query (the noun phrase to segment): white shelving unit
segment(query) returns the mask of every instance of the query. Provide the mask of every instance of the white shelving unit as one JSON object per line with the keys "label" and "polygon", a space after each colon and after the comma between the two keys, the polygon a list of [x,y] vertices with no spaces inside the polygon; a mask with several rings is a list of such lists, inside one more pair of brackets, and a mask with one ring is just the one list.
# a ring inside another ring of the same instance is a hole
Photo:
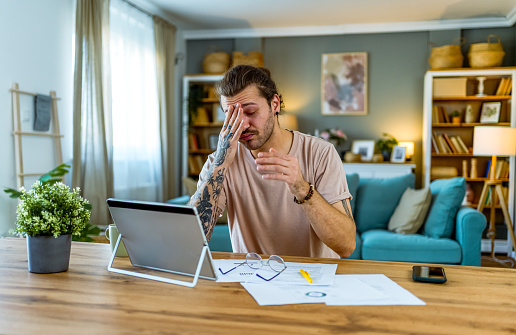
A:
{"label": "white shelving unit", "polygon": [[[501,78],[512,78],[512,92],[516,92],[516,67],[509,67],[505,68],[475,69],[465,69],[431,70],[426,73],[424,85],[423,151],[423,181],[425,186],[429,185],[432,179],[431,174],[431,166],[455,166],[462,177],[462,161],[477,158],[479,165],[479,178],[466,178],[472,188],[479,190],[483,185],[486,164],[490,157],[476,157],[471,154],[436,154],[432,149],[432,133],[442,132],[463,137],[466,145],[471,148],[472,144],[474,127],[484,125],[506,127],[516,127],[516,106],[512,102],[512,95],[496,95],[497,88]],[[498,123],[482,123],[478,120],[472,123],[464,123],[464,115],[462,115],[462,123],[458,125],[433,122],[432,117],[434,105],[442,106],[449,114],[452,110],[464,108],[468,104],[475,107],[479,115],[479,109],[484,102],[493,102],[499,100],[502,104],[501,116]],[[434,96],[434,79],[442,78],[461,78],[465,80],[465,93],[443,97]],[[504,181],[504,185],[508,187],[509,191],[508,202],[509,213],[514,224],[515,221],[515,156],[509,158],[509,177]],[[510,257],[512,253],[509,236],[507,240],[495,240],[495,252],[506,252]],[[484,88],[485,96],[477,96],[478,90],[478,77],[485,77]],[[490,252],[490,240],[482,240],[482,252]],[[489,223],[489,210],[485,214]],[[480,194],[476,194],[477,199]]]}

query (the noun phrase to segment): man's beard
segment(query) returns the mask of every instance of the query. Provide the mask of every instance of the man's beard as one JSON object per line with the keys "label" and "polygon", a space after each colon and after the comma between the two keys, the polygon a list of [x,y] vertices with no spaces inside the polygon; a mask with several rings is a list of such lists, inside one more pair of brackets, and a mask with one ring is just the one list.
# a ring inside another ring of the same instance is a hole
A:
{"label": "man's beard", "polygon": [[272,108],[269,108],[269,118],[268,118],[262,133],[258,131],[253,131],[247,132],[247,131],[242,134],[250,133],[254,134],[253,138],[249,141],[246,141],[242,143],[248,150],[256,150],[260,148],[269,140],[272,135],[274,128],[274,124],[275,120],[272,112]]}

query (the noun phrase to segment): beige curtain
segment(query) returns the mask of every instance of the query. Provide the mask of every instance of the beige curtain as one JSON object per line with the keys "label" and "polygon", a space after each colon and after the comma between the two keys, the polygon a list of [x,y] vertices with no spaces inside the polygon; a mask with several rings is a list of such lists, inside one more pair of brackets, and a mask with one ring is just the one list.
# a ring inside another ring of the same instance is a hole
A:
{"label": "beige curtain", "polygon": [[179,160],[173,158],[175,154],[174,149],[180,145],[174,138],[176,125],[174,111],[174,78],[175,56],[176,27],[158,17],[153,16],[156,53],[157,79],[158,85],[158,94],[160,117],[160,129],[162,152],[163,195],[163,199],[167,200],[176,196],[175,192],[177,176],[175,175],[179,173],[178,164],[173,164]]}
{"label": "beige curtain", "polygon": [[110,223],[110,216],[105,200],[113,195],[112,140],[111,128],[109,66],[109,0],[77,0],[76,11],[75,63],[74,84],[73,121],[73,153],[72,186],[81,188],[83,196],[91,202],[93,208],[91,218],[91,224],[104,225]]}

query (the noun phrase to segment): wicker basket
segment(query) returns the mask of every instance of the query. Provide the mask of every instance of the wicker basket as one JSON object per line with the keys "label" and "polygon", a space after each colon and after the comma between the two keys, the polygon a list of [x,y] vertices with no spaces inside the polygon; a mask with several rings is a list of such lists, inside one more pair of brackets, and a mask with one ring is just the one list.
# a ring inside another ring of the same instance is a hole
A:
{"label": "wicker basket", "polygon": [[431,69],[459,68],[463,66],[463,56],[461,52],[461,46],[464,40],[462,38],[459,46],[454,44],[450,45],[446,45],[439,47],[433,47],[428,61]]}
{"label": "wicker basket", "polygon": [[[501,66],[502,64],[505,53],[499,38],[497,35],[488,35],[488,43],[476,43],[471,45],[468,55],[469,62],[471,67],[475,68],[486,67],[494,67]],[[492,38],[496,38],[497,42],[491,42]]]}
{"label": "wicker basket", "polygon": [[241,52],[233,52],[233,66],[245,64],[246,65],[250,65],[259,67],[263,67],[263,55],[259,52],[250,52],[249,51],[247,55],[245,55]]}
{"label": "wicker basket", "polygon": [[230,56],[228,53],[220,52],[213,52],[215,53],[210,53],[205,56],[203,63],[203,69],[204,73],[210,73],[217,74],[225,72],[229,68],[230,60]]}

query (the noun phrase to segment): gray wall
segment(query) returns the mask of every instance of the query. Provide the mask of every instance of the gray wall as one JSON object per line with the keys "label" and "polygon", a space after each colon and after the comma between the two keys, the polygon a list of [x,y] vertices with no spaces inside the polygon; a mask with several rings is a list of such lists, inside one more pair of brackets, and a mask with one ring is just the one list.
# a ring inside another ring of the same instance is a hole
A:
{"label": "gray wall", "polygon": [[[322,130],[328,128],[339,127],[350,137],[342,149],[350,149],[353,139],[379,139],[384,132],[392,134],[400,141],[415,141],[414,161],[417,165],[417,187],[421,186],[422,146],[423,88],[424,75],[429,67],[427,62],[431,49],[429,42],[435,42],[438,46],[452,43],[456,37],[465,37],[466,41],[463,47],[465,58],[464,66],[468,66],[467,51],[471,43],[485,42],[489,34],[496,34],[500,36],[506,55],[503,66],[512,66],[516,65],[515,48],[515,27],[466,30],[456,30],[432,32],[416,32],[296,37],[265,38],[254,45],[260,45],[264,54],[265,66],[271,70],[285,101],[286,112],[297,114],[300,131],[313,134],[315,128]],[[364,116],[321,116],[321,54],[339,52],[368,52],[368,114]],[[187,73],[202,73],[202,59],[207,52],[218,51],[232,52],[240,44],[239,40],[226,39],[222,40],[193,40],[187,42]]]}

